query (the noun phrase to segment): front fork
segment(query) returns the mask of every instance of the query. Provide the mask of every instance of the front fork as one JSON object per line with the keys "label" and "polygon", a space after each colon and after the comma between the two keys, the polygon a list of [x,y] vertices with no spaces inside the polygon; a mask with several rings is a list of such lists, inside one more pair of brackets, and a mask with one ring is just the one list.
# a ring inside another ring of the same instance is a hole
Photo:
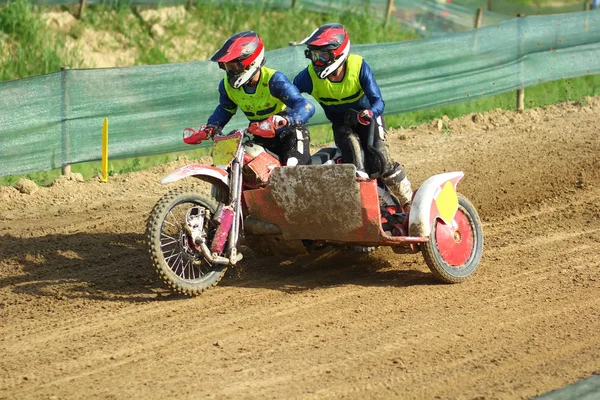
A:
{"label": "front fork", "polygon": [[[227,264],[234,265],[242,259],[242,254],[237,252],[237,247],[242,218],[241,197],[242,186],[241,171],[241,162],[243,155],[243,149],[240,145],[240,150],[230,166],[230,178],[229,195],[230,201],[228,205],[222,205],[212,217],[218,226],[209,247],[208,248],[205,233],[202,229],[204,225],[204,220],[209,217],[204,208],[200,207],[196,207],[189,210],[186,216],[186,230],[197,250],[201,251],[205,259],[212,264]],[[226,243],[229,243],[226,251],[227,257],[220,256],[223,252]]]}
{"label": "front fork", "polygon": [[213,239],[211,246],[212,257],[217,258],[220,253],[222,255],[225,243],[229,243],[226,251],[228,263],[234,265],[242,259],[242,254],[237,254],[237,244],[238,244],[242,218],[241,198],[242,188],[242,176],[241,171],[244,152],[243,146],[240,146],[236,155],[230,167],[229,205],[223,207],[217,219],[219,225]]}
{"label": "front fork", "polygon": [[234,159],[230,168],[231,174],[230,197],[230,203],[233,208],[231,217],[232,223],[229,232],[228,248],[227,251],[231,265],[234,265],[242,259],[242,254],[237,254],[237,248],[241,227],[241,223],[243,219],[241,203],[242,185],[243,183],[241,171],[243,166],[244,147],[240,145],[235,159]]}

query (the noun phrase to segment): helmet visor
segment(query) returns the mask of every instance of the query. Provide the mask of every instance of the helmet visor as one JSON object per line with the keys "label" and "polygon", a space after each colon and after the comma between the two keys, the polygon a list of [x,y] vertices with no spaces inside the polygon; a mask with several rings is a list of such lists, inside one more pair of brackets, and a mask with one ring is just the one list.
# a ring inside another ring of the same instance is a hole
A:
{"label": "helmet visor", "polygon": [[334,57],[332,51],[326,50],[313,49],[311,50],[306,50],[305,53],[306,58],[309,58],[314,64],[319,65],[326,65],[334,61]]}
{"label": "helmet visor", "polygon": [[227,75],[238,75],[243,73],[245,69],[244,64],[240,61],[232,61],[230,62],[219,62],[219,67],[224,70],[229,74]]}

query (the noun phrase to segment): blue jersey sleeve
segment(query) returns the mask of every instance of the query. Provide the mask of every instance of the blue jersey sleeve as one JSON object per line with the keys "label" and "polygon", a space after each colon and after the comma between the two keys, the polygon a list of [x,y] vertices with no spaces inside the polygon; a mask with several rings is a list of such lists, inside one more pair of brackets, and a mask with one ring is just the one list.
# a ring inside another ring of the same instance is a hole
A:
{"label": "blue jersey sleeve", "polygon": [[373,73],[370,67],[365,60],[363,60],[359,77],[361,86],[371,106],[370,109],[373,113],[373,117],[376,118],[382,115],[385,106],[380,89],[376,81]]}
{"label": "blue jersey sleeve", "polygon": [[216,108],[213,113],[209,118],[207,124],[210,125],[214,125],[222,128],[230,121],[233,116],[237,111],[237,106],[229,97],[226,92],[224,85],[224,80],[221,80],[219,87],[219,104]]}
{"label": "blue jersey sleeve", "polygon": [[271,94],[279,99],[287,106],[282,114],[287,118],[289,123],[293,125],[304,124],[315,114],[315,107],[308,100],[303,97],[297,87],[293,85],[283,73],[279,72],[275,72],[269,82],[269,87]]}
{"label": "blue jersey sleeve", "polygon": [[294,79],[293,83],[298,89],[301,93],[305,93],[312,94],[313,86],[308,70],[308,68],[303,69]]}

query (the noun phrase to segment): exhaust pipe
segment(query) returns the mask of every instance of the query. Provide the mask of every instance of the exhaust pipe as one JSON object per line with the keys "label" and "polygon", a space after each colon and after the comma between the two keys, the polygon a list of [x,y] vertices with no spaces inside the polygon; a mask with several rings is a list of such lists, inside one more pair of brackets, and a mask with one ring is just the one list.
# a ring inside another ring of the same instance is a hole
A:
{"label": "exhaust pipe", "polygon": [[282,231],[278,225],[263,221],[250,218],[246,218],[244,222],[244,227],[247,232],[258,235],[282,235]]}

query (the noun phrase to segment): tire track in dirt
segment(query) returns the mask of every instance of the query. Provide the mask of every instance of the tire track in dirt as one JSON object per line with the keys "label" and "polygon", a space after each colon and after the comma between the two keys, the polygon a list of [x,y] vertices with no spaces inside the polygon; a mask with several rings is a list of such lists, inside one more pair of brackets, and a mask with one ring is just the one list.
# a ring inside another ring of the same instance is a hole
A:
{"label": "tire track in dirt", "polygon": [[[208,324],[203,324],[202,328],[193,328],[185,325],[201,321],[203,317],[215,312],[220,313],[222,309],[232,305],[216,307],[200,315],[196,315],[191,321],[182,311],[191,311],[188,305],[182,304],[177,307],[167,303],[162,307],[154,305],[146,306],[146,310],[136,310],[133,316],[131,311],[126,311],[108,320],[104,319],[100,322],[94,324],[86,320],[72,319],[65,322],[64,326],[69,327],[68,331],[49,336],[43,331],[37,332],[43,336],[36,340],[32,332],[28,332],[29,339],[25,345],[16,343],[8,343],[9,347],[13,349],[15,354],[7,354],[18,360],[18,353],[25,358],[17,363],[25,363],[28,359],[32,364],[41,363],[48,363],[49,360],[32,359],[30,356],[37,347],[50,344],[68,349],[67,342],[79,342],[84,338],[94,338],[98,336],[92,333],[102,330],[109,331],[114,339],[119,339],[120,334],[125,336],[129,335],[132,327],[138,327],[145,331],[144,326],[151,325],[154,318],[169,312],[177,313],[175,317],[170,318],[170,324],[186,327],[168,338],[162,337],[161,333],[139,337],[136,345],[125,349],[120,352],[108,351],[111,356],[118,359],[125,356],[130,357],[136,354],[141,354],[145,351],[163,347],[173,341],[185,344],[182,340],[189,336],[198,337],[204,337],[203,333],[209,332],[217,340],[239,330],[238,325],[250,325],[250,322],[259,323],[266,321],[274,317],[284,317],[308,307],[314,307],[314,303],[308,304],[299,304],[295,302],[273,308],[268,312],[261,310],[259,305],[251,312],[246,314],[243,318],[227,319],[220,318]],[[85,354],[86,363],[106,361],[107,351],[94,354]],[[321,305],[355,295],[352,291],[346,291],[338,296],[331,296],[321,299]],[[267,297],[274,297],[269,293],[256,296],[256,300],[258,304]],[[74,360],[74,366],[67,369],[76,370],[80,363]],[[71,381],[74,377],[64,377],[59,382]],[[82,377],[88,376],[94,370],[75,376]],[[51,386],[56,382],[49,382],[41,386]],[[123,326],[123,320],[127,321],[127,325]],[[115,367],[120,367],[120,363],[116,363]],[[103,365],[100,370],[107,369]],[[94,347],[94,342],[89,343]],[[115,328],[121,328],[120,332]],[[53,358],[52,353],[48,357]],[[283,294],[277,297],[284,297]]]}

